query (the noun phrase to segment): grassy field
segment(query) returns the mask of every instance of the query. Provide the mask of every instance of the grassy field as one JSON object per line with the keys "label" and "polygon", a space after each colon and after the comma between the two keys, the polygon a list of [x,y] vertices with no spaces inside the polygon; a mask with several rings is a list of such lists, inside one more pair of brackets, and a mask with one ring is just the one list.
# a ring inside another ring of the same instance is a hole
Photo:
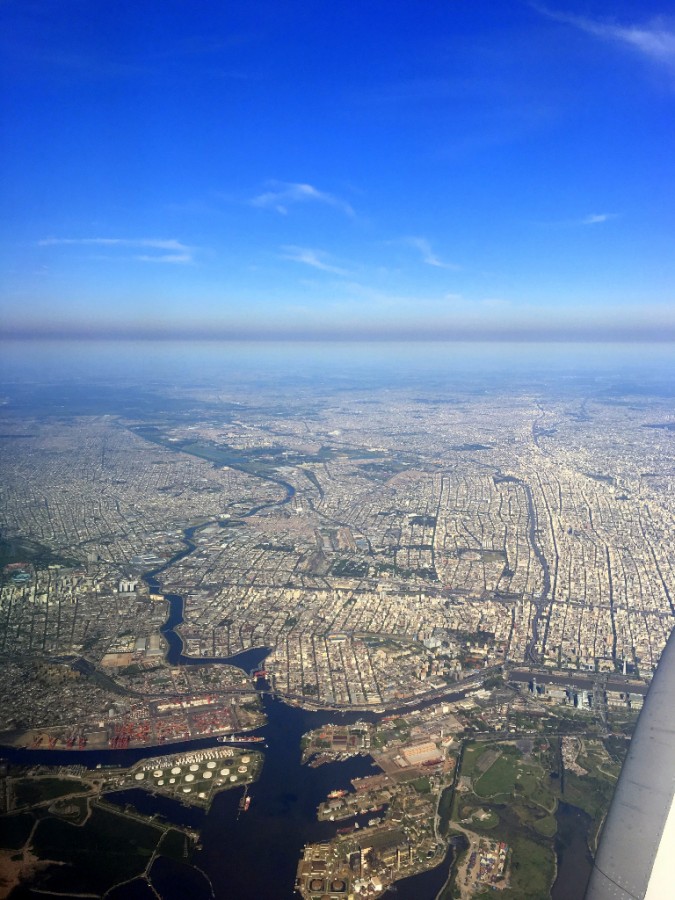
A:
{"label": "grassy field", "polygon": [[[626,742],[616,738],[603,740],[598,737],[579,736],[576,740],[579,751],[577,761],[589,774],[580,776],[566,769],[563,782],[560,777],[560,748],[557,740],[539,736],[511,741],[483,741],[467,742],[464,747],[459,782],[447,828],[451,833],[454,823],[470,831],[508,844],[511,854],[509,889],[498,892],[501,900],[544,900],[549,897],[555,873],[554,839],[558,833],[557,806],[561,800],[590,814],[594,823],[588,832],[591,845],[610,803]],[[449,795],[441,801],[439,809],[444,824],[448,815]],[[458,890],[451,884],[444,893],[442,900],[459,897]],[[484,896],[497,896],[489,889]]]}
{"label": "grassy field", "polygon": [[467,744],[464,749],[461,774],[473,778],[476,774],[476,767],[477,763],[484,751],[484,746],[476,744]]}
{"label": "grassy field", "polygon": [[557,823],[555,817],[552,815],[548,815],[541,818],[537,819],[532,823],[535,830],[540,834],[546,837],[553,837],[557,831]]}
{"label": "grassy field", "polygon": [[415,789],[417,791],[422,794],[430,794],[431,789],[430,783],[428,777],[422,776],[411,781],[410,783]]}
{"label": "grassy field", "polygon": [[[552,840],[557,830],[555,813],[558,796],[558,781],[550,777],[556,766],[556,747],[544,738],[518,742],[476,742],[465,746],[461,775],[472,779],[473,789],[457,792],[452,817],[471,831],[508,843],[511,852],[510,888],[499,892],[499,897],[513,900],[543,900],[548,897],[555,870],[555,857]],[[485,896],[494,896],[494,892],[486,889]],[[447,899],[454,895],[448,890]]]}
{"label": "grassy field", "polygon": [[18,780],[12,783],[17,807],[31,806],[71,794],[84,793],[88,791],[87,787],[80,782],[70,779],[44,778]]}
{"label": "grassy field", "polygon": [[542,900],[549,897],[555,869],[555,857],[552,849],[521,836],[512,839],[511,847],[512,851],[510,870],[510,887],[503,891],[499,891],[499,895],[502,900]]}
{"label": "grassy field", "polygon": [[[554,812],[556,800],[552,789],[549,771],[550,761],[550,753],[547,747],[526,757],[515,746],[503,744],[501,753],[489,767],[474,782],[474,792],[477,797],[490,800],[495,803],[512,802],[514,798],[524,798],[535,807],[542,807],[543,811]],[[480,757],[472,759],[474,772],[480,771],[482,759],[486,757],[493,758],[495,754],[493,748],[487,747]]]}
{"label": "grassy field", "polygon": [[144,870],[163,833],[159,828],[117,815],[95,807],[86,827],[80,828],[58,819],[48,818],[41,822],[35,833],[34,848],[38,857],[65,864],[51,867],[37,877],[33,887],[58,893],[87,893],[102,894],[114,885],[132,878]]}
{"label": "grassy field", "polygon": [[478,797],[496,800],[501,799],[505,800],[513,794],[520,769],[518,758],[510,754],[503,753],[474,784],[474,790]]}
{"label": "grassy field", "polygon": [[616,746],[612,746],[613,752],[609,752],[604,742],[599,740],[591,740],[585,739],[583,743],[577,761],[583,768],[587,769],[591,776],[617,780],[620,772],[622,763],[628,746],[625,741],[618,745],[619,753]]}
{"label": "grassy field", "polygon": [[[37,569],[43,569],[50,565],[78,566],[77,560],[59,556],[46,547],[25,538],[0,538],[0,570],[7,564],[18,562],[26,562],[31,564]],[[6,580],[4,576],[0,576],[0,580]]]}

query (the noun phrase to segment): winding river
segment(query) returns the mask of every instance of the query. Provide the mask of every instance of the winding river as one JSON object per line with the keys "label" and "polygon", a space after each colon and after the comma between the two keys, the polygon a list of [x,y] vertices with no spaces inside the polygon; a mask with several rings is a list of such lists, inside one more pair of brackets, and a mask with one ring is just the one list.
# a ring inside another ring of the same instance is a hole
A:
{"label": "winding river", "polygon": [[[184,900],[185,895],[197,900],[210,897],[244,900],[283,900],[297,897],[293,888],[297,864],[305,843],[330,839],[336,832],[337,824],[317,821],[316,808],[332,789],[349,789],[351,780],[376,771],[371,757],[359,757],[314,768],[301,765],[300,741],[304,733],[329,722],[379,721],[383,714],[352,711],[307,710],[288,705],[264,691],[261,698],[267,716],[265,762],[260,779],[250,787],[251,805],[246,815],[239,815],[240,789],[219,793],[208,812],[187,809],[176,801],[133,790],[110,798],[121,804],[130,803],[147,815],[159,814],[171,821],[201,830],[201,847],[195,854],[194,864],[208,876],[210,886],[196,868],[160,857],[152,868],[153,883],[164,900]],[[73,752],[3,749],[3,756],[16,764],[83,765],[128,765],[159,752],[155,747],[133,749],[79,752],[75,760]],[[183,655],[183,643],[176,630],[183,621],[183,600],[180,595],[166,594],[170,613],[161,631],[168,643],[166,658],[171,665],[235,664],[248,672],[260,667],[270,648],[254,648],[228,658],[194,658]],[[397,882],[390,892],[402,900],[433,900],[447,881],[454,857],[451,845],[439,865],[430,871]],[[205,523],[184,530],[184,548],[167,563],[143,576],[151,591],[161,593],[160,573],[196,550],[194,535]],[[154,895],[141,882],[110,893],[111,900],[144,900]],[[250,516],[264,508],[288,503],[295,494],[292,484],[263,475],[285,489],[284,498],[256,506],[245,515]],[[162,748],[162,752],[181,752],[214,745],[212,737]],[[437,702],[441,697],[428,697],[387,713],[405,712]],[[466,692],[455,690],[444,695],[447,700],[460,699]]]}

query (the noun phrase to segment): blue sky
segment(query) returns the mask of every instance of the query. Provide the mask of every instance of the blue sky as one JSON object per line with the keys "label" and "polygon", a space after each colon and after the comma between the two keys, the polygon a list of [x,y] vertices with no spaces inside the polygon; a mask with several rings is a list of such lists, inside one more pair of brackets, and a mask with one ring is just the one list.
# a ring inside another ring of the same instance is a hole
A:
{"label": "blue sky", "polygon": [[575,0],[539,3],[516,0],[321,0],[106,3],[89,0],[5,0],[0,5],[0,50],[4,61],[1,152],[4,214],[0,226],[1,327],[6,334],[226,337],[675,338],[675,16],[670,3]]}

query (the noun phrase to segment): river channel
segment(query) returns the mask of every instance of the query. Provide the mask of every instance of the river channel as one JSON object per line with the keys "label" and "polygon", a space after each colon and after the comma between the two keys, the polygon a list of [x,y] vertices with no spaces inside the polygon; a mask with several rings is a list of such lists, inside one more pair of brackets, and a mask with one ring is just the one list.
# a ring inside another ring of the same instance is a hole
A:
{"label": "river channel", "polygon": [[[261,698],[269,721],[263,731],[266,739],[265,760],[260,779],[250,787],[251,805],[248,813],[237,815],[242,791],[237,789],[218,794],[208,813],[188,809],[176,801],[135,791],[109,796],[119,804],[131,803],[146,815],[157,813],[170,821],[200,829],[202,849],[196,852],[194,862],[210,879],[216,898],[224,900],[286,900],[297,896],[293,889],[296,869],[304,843],[330,839],[336,832],[337,824],[317,821],[316,808],[332,789],[349,789],[351,779],[379,771],[370,757],[359,757],[314,768],[301,765],[300,739],[305,732],[329,721],[352,722],[360,718],[373,720],[376,716],[355,713],[311,712],[290,706],[267,694]],[[157,748],[82,752],[3,749],[3,756],[16,764],[82,765],[130,765],[137,760],[158,753]],[[442,865],[431,871],[397,883],[395,896],[404,900],[432,900],[445,882],[452,859],[451,849]],[[167,860],[162,862],[162,900],[184,900],[186,883],[190,883],[193,900],[209,897],[199,876],[192,875],[180,864],[175,865],[175,881],[170,873],[174,864]],[[162,752],[181,752],[213,745],[213,738],[160,748]]]}
{"label": "river channel", "polygon": [[[246,813],[239,814],[240,789],[218,793],[209,812],[188,809],[176,801],[134,790],[108,798],[122,805],[129,803],[146,815],[158,814],[172,822],[201,830],[201,843],[193,861],[197,869],[162,857],[153,865],[152,879],[163,900],[206,899],[215,896],[216,900],[290,900],[298,896],[293,889],[297,865],[305,843],[329,840],[336,832],[338,824],[316,820],[316,808],[332,789],[349,789],[352,779],[379,771],[370,757],[358,757],[313,768],[301,765],[301,738],[304,733],[329,722],[378,721],[382,713],[326,710],[310,711],[287,704],[263,690],[260,696],[268,719],[263,731],[266,742],[265,760],[260,779],[248,789],[252,804]],[[79,752],[2,749],[2,756],[15,764],[128,766],[143,758],[166,752],[178,753],[214,745],[212,738],[156,748]],[[183,656],[183,643],[176,630],[183,620],[183,599],[178,595],[166,594],[170,612],[162,632],[168,643],[166,658],[171,665],[235,664],[248,672],[261,666],[270,648],[251,649],[227,658],[195,658]],[[450,846],[442,862],[433,870],[399,881],[386,895],[402,900],[433,900],[447,881],[454,853]],[[144,576],[152,592],[162,592],[157,575],[196,549],[192,538],[202,525],[184,531],[185,548],[160,568]],[[561,860],[581,851],[573,840],[560,849]],[[266,505],[278,505],[288,502],[295,492],[290,484],[279,482],[285,489],[285,498]],[[152,896],[141,883],[134,883],[133,900]],[[111,892],[110,900],[131,900],[132,893]],[[448,702],[463,697],[465,690],[444,695]],[[413,704],[419,708],[439,701],[436,696]],[[557,892],[555,900],[566,900],[573,895]],[[404,714],[410,707],[387,711]],[[363,826],[368,818],[368,813],[357,820]]]}
{"label": "river channel", "polygon": [[[218,794],[208,813],[186,807],[175,801],[136,790],[108,796],[118,804],[130,803],[145,815],[157,814],[174,823],[201,830],[201,849],[195,853],[194,864],[209,877],[214,894],[196,869],[164,859],[152,869],[153,884],[160,890],[162,900],[206,900],[215,895],[216,900],[290,900],[298,896],[293,890],[296,868],[303,847],[307,842],[329,840],[335,833],[337,824],[316,820],[316,807],[332,789],[349,789],[351,779],[378,771],[369,757],[359,757],[314,768],[301,765],[300,740],[303,733],[330,721],[352,722],[359,718],[373,720],[378,716],[357,713],[313,712],[289,706],[266,694],[261,698],[269,721],[263,731],[266,739],[265,762],[259,781],[250,786],[251,806],[247,813],[238,815],[240,788]],[[575,808],[561,803],[558,817],[558,877],[552,893],[553,900],[580,900],[590,871],[590,858],[585,840],[590,819]],[[156,747],[118,751],[46,751],[3,748],[2,755],[17,764],[86,765],[127,765],[158,752]],[[446,882],[454,855],[451,847],[441,865],[427,872],[398,882],[385,896],[398,900],[433,900]],[[213,746],[212,738],[171,746],[172,753]],[[127,900],[127,895],[111,894],[111,900]],[[139,899],[147,896],[139,884]],[[359,820],[362,826],[369,817],[368,813]]]}

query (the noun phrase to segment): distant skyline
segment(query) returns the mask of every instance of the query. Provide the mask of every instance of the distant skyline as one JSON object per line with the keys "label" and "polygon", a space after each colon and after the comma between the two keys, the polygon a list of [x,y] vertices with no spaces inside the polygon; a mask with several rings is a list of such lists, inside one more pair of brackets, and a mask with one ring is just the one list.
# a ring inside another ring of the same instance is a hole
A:
{"label": "distant skyline", "polygon": [[675,340],[675,19],[670,2],[455,0],[443,3],[291,0],[192,5],[183,2],[95,4],[81,0],[5,0],[0,9],[3,80],[1,162],[5,187],[0,236],[0,337],[289,340]]}

